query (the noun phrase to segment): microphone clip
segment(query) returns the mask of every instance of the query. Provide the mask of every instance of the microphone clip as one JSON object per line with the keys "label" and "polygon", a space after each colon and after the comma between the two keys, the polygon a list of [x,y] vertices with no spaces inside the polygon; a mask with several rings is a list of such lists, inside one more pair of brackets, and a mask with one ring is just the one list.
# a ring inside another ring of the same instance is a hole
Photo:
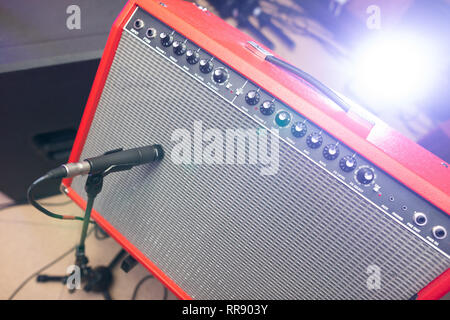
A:
{"label": "microphone clip", "polygon": [[[95,174],[96,175],[102,175],[102,177],[104,177],[109,174],[115,172],[125,171],[129,170],[133,168],[133,165],[112,165],[105,170],[99,173]],[[116,148],[118,149],[111,150],[104,153],[103,155],[107,155],[123,151],[125,149],[121,148]]]}
{"label": "microphone clip", "polygon": [[[89,198],[94,198],[101,192],[103,185],[103,178],[109,174],[115,172],[130,170],[134,165],[112,165],[105,170],[101,172],[93,174],[89,174],[85,184],[85,190]],[[119,148],[117,149],[111,150],[104,153],[106,155],[114,153],[123,151],[123,148]]]}

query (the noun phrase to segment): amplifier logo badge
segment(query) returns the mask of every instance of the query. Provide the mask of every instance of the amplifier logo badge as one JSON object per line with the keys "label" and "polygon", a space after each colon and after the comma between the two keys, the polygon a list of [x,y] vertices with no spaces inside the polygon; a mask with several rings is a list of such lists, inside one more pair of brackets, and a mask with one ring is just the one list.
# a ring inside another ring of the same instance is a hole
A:
{"label": "amplifier logo badge", "polygon": [[181,128],[174,130],[171,136],[171,141],[175,143],[171,151],[171,160],[178,165],[184,164],[207,165],[254,165],[260,168],[260,175],[273,175],[277,174],[279,167],[279,142],[278,131],[271,134],[266,130],[261,128],[249,129],[230,128],[225,130],[210,128],[203,130],[203,121],[194,121],[193,128],[193,132],[185,128]]}

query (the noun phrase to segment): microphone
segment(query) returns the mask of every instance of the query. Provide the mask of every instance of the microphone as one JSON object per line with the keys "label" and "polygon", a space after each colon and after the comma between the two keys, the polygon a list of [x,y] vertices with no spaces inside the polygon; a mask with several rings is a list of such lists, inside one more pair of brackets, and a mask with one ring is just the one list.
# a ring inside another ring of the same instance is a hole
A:
{"label": "microphone", "polygon": [[[160,160],[165,156],[161,145],[153,145],[151,146],[142,147],[126,150],[120,150],[111,151],[101,156],[89,158],[77,163],[71,163],[65,164],[48,172],[48,173],[34,181],[28,189],[27,194],[28,201],[36,208],[48,216],[59,219],[74,220],[79,220],[84,221],[83,217],[56,214],[44,208],[34,199],[33,190],[38,184],[49,179],[67,178],[87,174],[98,174],[103,173],[114,172],[115,167],[119,171],[131,169],[134,166],[140,165],[155,161]],[[101,190],[102,179],[100,185],[93,189],[96,193],[93,197]]]}
{"label": "microphone", "polygon": [[81,162],[65,164],[48,172],[47,174],[48,178],[70,178],[78,175],[95,174],[105,171],[114,166],[129,166],[131,167],[157,161],[162,159],[164,154],[161,144],[142,147],[109,153],[96,157],[88,158]]}

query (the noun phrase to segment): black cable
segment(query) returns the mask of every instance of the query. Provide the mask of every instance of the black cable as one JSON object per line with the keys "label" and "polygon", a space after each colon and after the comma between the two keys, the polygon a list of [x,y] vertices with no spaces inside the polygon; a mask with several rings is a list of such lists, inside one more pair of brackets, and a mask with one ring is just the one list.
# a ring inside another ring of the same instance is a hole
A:
{"label": "black cable", "polygon": [[95,226],[95,230],[94,235],[97,240],[104,240],[110,237],[107,233],[96,224]]}
{"label": "black cable", "polygon": [[296,21],[290,22],[286,21],[281,18],[276,17],[274,18],[278,23],[282,24],[297,34],[310,38],[316,41],[328,52],[332,55],[341,57],[348,58],[347,54],[346,54],[337,46],[330,41],[325,38],[318,35],[314,33],[308,29],[308,21],[304,18],[304,26],[298,25]]}
{"label": "black cable", "polygon": [[351,107],[339,96],[332,90],[315,78],[302,70],[284,61],[283,60],[272,55],[266,55],[265,60],[271,63],[288,71],[301,78],[307,82],[338,105],[341,109],[348,113]]}
{"label": "black cable", "polygon": [[[83,217],[76,216],[62,215],[54,213],[46,209],[37,202],[34,197],[33,191],[36,186],[40,183],[44,181],[46,181],[53,178],[54,177],[50,174],[46,174],[33,182],[28,189],[27,193],[27,197],[30,204],[32,205],[40,211],[49,216],[53,218],[59,219],[70,220],[75,220],[84,221]],[[95,223],[95,222],[91,220],[90,223]]]}
{"label": "black cable", "polygon": [[[28,203],[28,201],[27,200],[24,200],[16,202],[6,204],[2,206],[0,206],[0,211],[5,210],[12,207],[24,205]],[[69,199],[69,200],[59,203],[46,203],[40,202],[40,205],[43,206],[62,206],[73,202],[73,201]]]}
{"label": "black cable", "polygon": [[41,206],[63,206],[74,202],[70,199],[59,203],[57,203],[41,202],[43,201],[39,202]]}
{"label": "black cable", "polygon": [[[0,211],[5,210],[9,208],[17,206],[24,205],[28,203],[28,200],[20,200],[10,203],[8,203],[4,205],[0,205]],[[60,203],[54,203],[40,202],[40,205],[43,206],[62,206],[74,202],[70,199]]]}
{"label": "black cable", "polygon": [[[334,56],[338,56],[342,57],[347,58],[347,55],[342,52],[342,50],[330,41],[314,33],[309,30],[309,21],[308,23],[309,16],[303,12],[304,10],[299,11],[300,7],[297,9],[295,5],[291,6],[282,5],[273,0],[265,0],[259,2],[269,6],[268,11],[272,12],[272,19],[276,21],[281,25],[284,26],[284,29],[289,30],[301,35],[309,37],[320,43],[328,52]],[[303,21],[304,26],[297,25],[297,21]]]}
{"label": "black cable", "polygon": [[[12,300],[23,287],[32,279],[38,275],[43,271],[47,269],[55,264],[64,258],[76,249],[77,246],[73,246],[73,247],[54,260],[49,263],[25,279],[14,291],[8,299],[8,300]],[[88,233],[88,237],[94,231],[94,227]]]}
{"label": "black cable", "polygon": [[[137,295],[140,288],[144,282],[150,279],[154,278],[153,275],[147,275],[138,282],[134,290],[131,300],[136,300]],[[167,300],[168,296],[168,289],[164,286],[163,285],[164,291],[164,295],[162,300]]]}

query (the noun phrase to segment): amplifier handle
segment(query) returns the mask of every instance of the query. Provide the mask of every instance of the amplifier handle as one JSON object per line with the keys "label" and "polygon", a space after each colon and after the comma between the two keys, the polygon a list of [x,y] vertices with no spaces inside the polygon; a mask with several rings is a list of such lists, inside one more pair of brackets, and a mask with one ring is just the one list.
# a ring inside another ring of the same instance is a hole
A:
{"label": "amplifier handle", "polygon": [[445,295],[450,292],[450,268],[449,268],[431,282],[414,296],[410,299],[425,300],[437,300],[441,298]]}
{"label": "amplifier handle", "polygon": [[323,99],[330,99],[332,103],[324,103],[319,106],[322,110],[326,112],[332,117],[338,120],[345,125],[362,138],[366,139],[377,122],[382,121],[375,116],[350,99],[338,92],[328,87],[312,76],[297,67],[282,59],[276,56],[254,41],[246,41],[244,47],[262,61],[266,61],[290,75],[297,81],[304,81],[310,89]]}

